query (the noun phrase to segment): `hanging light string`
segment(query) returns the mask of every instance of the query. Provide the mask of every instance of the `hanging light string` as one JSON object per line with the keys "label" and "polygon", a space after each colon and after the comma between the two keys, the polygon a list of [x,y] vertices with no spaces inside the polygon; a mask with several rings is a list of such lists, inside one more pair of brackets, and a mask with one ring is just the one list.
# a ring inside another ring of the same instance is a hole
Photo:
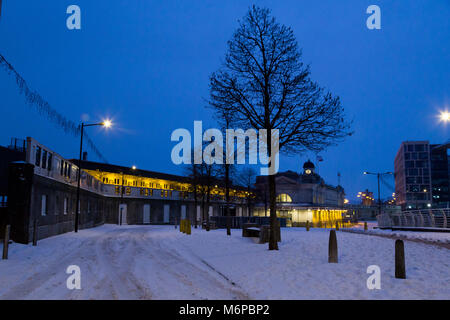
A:
{"label": "hanging light string", "polygon": [[[39,113],[64,130],[66,134],[71,134],[77,137],[79,137],[81,133],[81,126],[76,124],[62,115],[50,106],[50,104],[41,97],[36,91],[32,91],[28,86],[26,82],[8,61],[0,53],[0,67],[1,67],[14,76],[20,93],[24,95],[26,101],[30,106],[35,108]],[[100,152],[91,139],[85,132],[83,138],[86,142],[87,146],[95,153],[98,158],[107,164],[107,161]]]}

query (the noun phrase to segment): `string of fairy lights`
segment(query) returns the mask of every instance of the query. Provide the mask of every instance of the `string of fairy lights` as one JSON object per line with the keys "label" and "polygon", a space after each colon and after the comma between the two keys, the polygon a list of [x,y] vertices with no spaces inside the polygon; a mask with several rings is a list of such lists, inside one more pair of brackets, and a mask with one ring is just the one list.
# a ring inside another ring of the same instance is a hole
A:
{"label": "string of fairy lights", "polygon": [[[71,134],[76,137],[81,136],[81,127],[61,114],[56,110],[38,93],[29,88],[26,82],[23,78],[7,60],[0,53],[0,67],[4,69],[6,72],[14,77],[20,93],[24,95],[27,103],[38,111],[42,115],[62,129],[63,129],[65,133]],[[91,139],[85,132],[84,134],[84,138],[87,145],[95,154],[100,159],[107,164],[107,161]]]}

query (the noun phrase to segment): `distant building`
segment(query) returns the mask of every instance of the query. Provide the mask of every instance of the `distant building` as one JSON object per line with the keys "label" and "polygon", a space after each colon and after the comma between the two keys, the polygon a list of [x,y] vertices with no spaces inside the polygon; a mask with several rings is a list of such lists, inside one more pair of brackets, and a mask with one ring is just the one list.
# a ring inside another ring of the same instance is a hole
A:
{"label": "distant building", "polygon": [[[346,211],[344,207],[345,195],[344,189],[340,186],[333,186],[326,184],[322,178],[315,171],[315,165],[310,161],[306,161],[303,166],[303,173],[299,173],[292,171],[280,172],[275,175],[277,198],[277,217],[288,218],[288,224],[290,223],[294,226],[302,226],[308,221],[317,227],[324,226],[331,226],[337,221],[345,220],[346,216]],[[257,176],[255,185],[260,201],[255,205],[254,216],[265,216],[270,214],[268,202],[268,176]]]}
{"label": "distant building", "polygon": [[373,204],[374,200],[373,196],[373,192],[372,192],[367,189],[365,191],[361,192],[358,193],[357,198],[358,196],[361,200],[361,204],[365,206],[370,206]]}
{"label": "distant building", "polygon": [[442,144],[441,145],[431,144],[427,141],[404,141],[401,145],[395,158],[395,190],[396,204],[399,205],[404,209],[416,209],[436,207],[448,206],[450,197],[449,180],[449,165],[450,161],[449,152],[450,143]]}

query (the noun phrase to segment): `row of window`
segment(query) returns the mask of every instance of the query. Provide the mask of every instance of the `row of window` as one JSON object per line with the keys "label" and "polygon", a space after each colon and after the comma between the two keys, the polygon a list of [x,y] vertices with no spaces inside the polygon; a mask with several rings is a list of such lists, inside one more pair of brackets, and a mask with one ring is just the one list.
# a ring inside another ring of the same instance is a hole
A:
{"label": "row of window", "polygon": [[[70,212],[74,214],[75,208],[75,200],[69,201],[69,197],[64,197],[63,202],[63,214],[66,215]],[[48,199],[48,195],[42,195],[41,198],[41,216],[47,216],[49,213]],[[54,213],[55,215],[59,215],[58,205],[60,200],[58,196],[56,196],[55,199],[56,202],[55,207]]]}
{"label": "row of window", "polygon": [[71,164],[67,162],[62,159],[61,158],[60,169],[60,175],[64,177],[66,177],[70,179],[71,175],[72,168],[72,164]]}
{"label": "row of window", "polygon": [[410,177],[406,177],[406,184],[428,184],[430,183],[430,179],[429,176],[408,176]]}
{"label": "row of window", "polygon": [[411,153],[407,152],[405,154],[405,160],[428,160],[428,153],[426,152],[414,153],[416,152]]}
{"label": "row of window", "polygon": [[421,152],[428,151],[428,145],[426,144],[407,144],[409,145],[404,145],[404,151],[407,152]]}
{"label": "row of window", "polygon": [[406,200],[410,201],[413,200],[430,200],[430,196],[429,193],[407,193],[406,196]]}
{"label": "row of window", "polygon": [[[69,197],[63,197],[62,208],[62,214],[64,215],[71,214],[75,214],[76,201],[74,198],[70,199]],[[41,216],[47,216],[49,213],[49,196],[45,194],[41,196]],[[62,201],[58,195],[55,197],[54,215],[59,215],[60,213],[61,205],[60,201]],[[87,200],[87,212],[90,213],[92,208],[91,207],[91,201]],[[78,212],[82,211],[80,207],[81,203],[82,202],[79,202],[79,208]]]}
{"label": "row of window", "polygon": [[422,160],[409,160],[405,161],[405,167],[408,168],[428,168],[429,166],[428,161]]}
{"label": "row of window", "polygon": [[427,185],[407,185],[407,192],[429,192],[430,190],[429,186]]}
{"label": "row of window", "polygon": [[126,186],[141,187],[145,188],[162,189],[180,190],[180,192],[182,188],[175,186],[177,185],[168,184],[164,184],[162,185],[158,183],[147,183],[144,181],[121,179],[120,178],[110,179],[104,176],[102,180],[104,184],[113,184],[117,186],[122,185]]}
{"label": "row of window", "polygon": [[429,178],[429,169],[427,168],[411,168],[406,170],[407,176],[423,176],[423,178]]}
{"label": "row of window", "polygon": [[[153,190],[155,189],[141,188],[140,191],[140,195],[143,196],[153,196]],[[161,190],[161,197],[163,198],[172,197],[172,190]],[[125,191],[124,194],[129,195],[131,195],[131,188],[129,187],[125,187],[124,190]],[[121,188],[120,186],[116,186],[115,189],[115,194],[120,194],[120,190]]]}
{"label": "row of window", "polygon": [[44,169],[46,169],[50,171],[52,168],[52,162],[53,154],[50,152],[46,150],[41,148],[40,146],[36,146],[35,159],[35,165]]}

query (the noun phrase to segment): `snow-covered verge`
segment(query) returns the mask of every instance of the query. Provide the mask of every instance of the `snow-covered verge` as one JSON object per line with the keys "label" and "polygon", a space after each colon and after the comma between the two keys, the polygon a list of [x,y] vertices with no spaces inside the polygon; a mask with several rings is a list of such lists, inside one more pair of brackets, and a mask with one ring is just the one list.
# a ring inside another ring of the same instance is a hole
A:
{"label": "snow-covered verge", "polygon": [[[250,238],[240,238],[240,231],[234,231],[231,238],[224,238],[224,230],[217,230],[206,233],[196,233],[183,244],[194,254],[202,258],[245,290],[252,298],[261,299],[450,299],[450,251],[446,249],[418,243],[406,242],[405,247],[407,279],[403,280],[394,278],[394,240],[349,233],[337,232],[339,264],[328,264],[328,246],[329,230],[319,229],[312,229],[308,232],[303,228],[287,228],[282,230],[282,241],[279,246],[280,251],[268,251],[266,245],[255,244]],[[368,265],[378,265],[381,269],[381,290],[368,290],[366,283],[368,277],[367,270]],[[174,249],[180,246],[172,242]]]}
{"label": "snow-covered verge", "polygon": [[[450,244],[450,232],[443,232],[431,231],[427,232],[419,231],[406,231],[386,229],[377,229],[377,222],[368,222],[368,230],[364,233],[383,235],[391,236],[401,238],[408,239],[412,239],[425,240],[431,242],[441,243],[446,244]],[[349,230],[361,231],[364,231],[364,223],[359,223]]]}
{"label": "snow-covered verge", "polygon": [[[282,230],[282,240],[279,251],[267,251],[267,245],[259,245],[251,238],[241,238],[241,230],[232,230],[232,237],[226,236],[225,230],[213,230],[209,232],[192,228],[192,235],[182,234],[172,226],[122,226],[106,225],[94,229],[82,230],[77,234],[69,233],[40,241],[36,247],[13,244],[10,248],[10,260],[0,261],[0,299],[450,299],[450,251],[444,248],[412,242],[405,242],[407,280],[394,279],[394,241],[390,239],[342,232],[337,232],[339,251],[339,264],[331,264],[327,262],[329,230],[315,229],[307,232],[302,228],[287,228]],[[65,269],[70,265],[78,265],[81,269],[82,290],[67,290]],[[368,265],[378,265],[381,269],[381,290],[369,290],[365,284],[369,276],[366,272]]]}

